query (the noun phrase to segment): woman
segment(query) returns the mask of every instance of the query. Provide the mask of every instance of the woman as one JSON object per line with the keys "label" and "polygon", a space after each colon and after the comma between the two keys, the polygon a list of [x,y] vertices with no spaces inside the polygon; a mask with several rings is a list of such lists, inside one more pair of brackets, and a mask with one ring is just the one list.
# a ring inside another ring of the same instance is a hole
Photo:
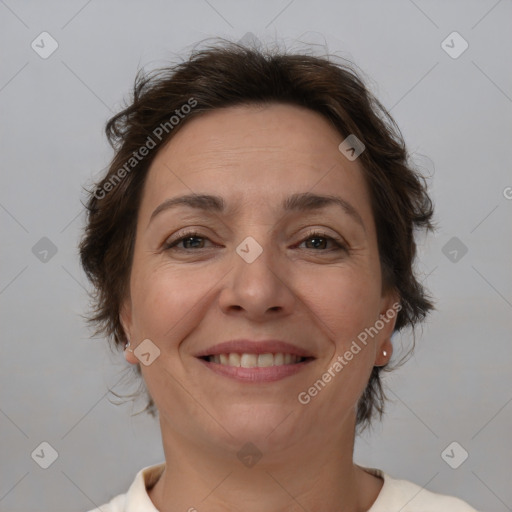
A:
{"label": "woman", "polygon": [[408,166],[406,149],[397,126],[350,67],[317,57],[256,51],[229,42],[197,52],[179,65],[136,80],[132,104],[109,121],[106,132],[116,151],[108,173],[90,194],[88,224],[80,247],[82,263],[97,292],[93,320],[142,374],[149,396],[148,411],[158,410],[166,463],[140,470],[128,492],[114,497],[101,511],[276,511],[463,512],[475,510],[458,498],[432,493],[411,482],[395,479],[379,469],[359,467],[352,459],[356,430],[367,427],[375,415],[382,415],[385,397],[379,380],[393,353],[392,333],[419,323],[433,307],[413,272],[415,228],[432,229],[432,206],[422,177]]}

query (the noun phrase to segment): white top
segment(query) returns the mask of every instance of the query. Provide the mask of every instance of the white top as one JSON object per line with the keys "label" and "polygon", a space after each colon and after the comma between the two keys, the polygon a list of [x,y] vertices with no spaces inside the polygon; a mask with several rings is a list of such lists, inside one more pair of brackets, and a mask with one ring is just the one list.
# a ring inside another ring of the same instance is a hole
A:
{"label": "white top", "polygon": [[[374,475],[384,479],[384,484],[375,502],[367,512],[478,512],[465,502],[458,498],[431,492],[411,482],[405,480],[395,479],[382,471],[374,468],[359,467]],[[151,488],[157,481],[164,469],[165,463],[147,467],[138,472],[127,493],[116,496],[109,503],[88,512],[159,512],[150,499],[146,489],[147,487]]]}

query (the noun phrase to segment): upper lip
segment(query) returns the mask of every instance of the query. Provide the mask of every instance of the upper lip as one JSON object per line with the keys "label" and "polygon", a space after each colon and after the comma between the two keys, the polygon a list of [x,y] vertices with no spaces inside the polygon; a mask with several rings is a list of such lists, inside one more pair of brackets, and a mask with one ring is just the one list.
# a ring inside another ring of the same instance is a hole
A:
{"label": "upper lip", "polygon": [[210,347],[195,355],[200,357],[223,354],[234,353],[262,354],[267,353],[282,353],[295,355],[301,357],[314,357],[311,352],[287,342],[279,340],[271,339],[257,341],[246,339],[237,339],[220,343]]}

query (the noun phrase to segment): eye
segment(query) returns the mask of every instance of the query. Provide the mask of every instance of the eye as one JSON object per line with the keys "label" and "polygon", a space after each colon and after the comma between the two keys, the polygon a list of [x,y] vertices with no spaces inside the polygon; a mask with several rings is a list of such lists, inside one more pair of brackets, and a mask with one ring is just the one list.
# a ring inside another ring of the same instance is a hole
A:
{"label": "eye", "polygon": [[328,235],[320,231],[313,231],[307,234],[306,238],[303,239],[302,243],[306,242],[310,240],[314,240],[315,241],[313,249],[307,247],[307,249],[315,250],[319,248],[318,241],[322,241],[331,242],[334,244],[335,248],[330,250],[322,251],[320,252],[326,252],[342,250],[347,250],[346,245],[342,241],[342,240]]}
{"label": "eye", "polygon": [[[179,238],[164,245],[164,250],[169,250],[188,251],[191,249],[204,249],[207,248],[197,243],[198,240],[210,240],[197,231],[190,231],[182,234]],[[334,244],[334,248],[319,252],[326,252],[343,250],[347,252],[347,247],[342,241],[342,240],[328,235],[320,231],[312,231],[304,238],[300,245],[310,240],[314,240],[315,242],[313,248],[307,247],[305,248],[311,250],[322,249],[318,245],[318,241],[323,241]],[[177,247],[181,244],[192,244],[187,247]]]}
{"label": "eye", "polygon": [[190,249],[191,247],[187,247],[183,248],[177,247],[180,243],[192,243],[192,247],[192,248],[201,249],[205,248],[197,245],[197,240],[209,240],[201,234],[195,231],[190,231],[183,233],[181,237],[171,242],[166,242],[163,248],[166,250],[174,249],[177,250],[186,251]]}

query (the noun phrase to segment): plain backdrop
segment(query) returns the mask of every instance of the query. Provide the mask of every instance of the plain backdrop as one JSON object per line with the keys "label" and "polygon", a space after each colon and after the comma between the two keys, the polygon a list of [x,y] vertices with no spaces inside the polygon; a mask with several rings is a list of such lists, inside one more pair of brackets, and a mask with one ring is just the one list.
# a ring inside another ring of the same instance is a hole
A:
{"label": "plain backdrop", "polygon": [[[86,511],[127,490],[138,469],[164,460],[158,422],[147,415],[130,416],[143,407],[143,401],[116,406],[109,387],[122,394],[138,388],[123,377],[128,366],[121,354],[111,353],[103,339],[92,339],[82,316],[88,312],[87,283],[78,261],[77,245],[84,222],[83,188],[101,175],[112,155],[103,133],[106,120],[121,108],[140,66],[150,69],[186,57],[191,46],[207,37],[281,42],[285,47],[321,54],[327,51],[355,61],[371,89],[395,117],[418,167],[428,176],[439,228],[436,234],[420,240],[418,272],[437,301],[437,310],[418,334],[415,355],[385,381],[390,399],[383,422],[357,440],[354,459],[359,464],[382,469],[394,477],[408,479],[435,492],[456,495],[484,512],[512,511],[512,448],[511,323],[512,301],[511,268],[512,4],[509,0],[455,1],[314,1],[298,0],[260,1],[212,0],[168,1],[74,0],[70,1],[0,0],[0,79],[1,159],[0,219],[2,228],[0,280],[1,333],[0,374],[0,511],[13,512]],[[46,470],[40,465],[56,458]]]}

